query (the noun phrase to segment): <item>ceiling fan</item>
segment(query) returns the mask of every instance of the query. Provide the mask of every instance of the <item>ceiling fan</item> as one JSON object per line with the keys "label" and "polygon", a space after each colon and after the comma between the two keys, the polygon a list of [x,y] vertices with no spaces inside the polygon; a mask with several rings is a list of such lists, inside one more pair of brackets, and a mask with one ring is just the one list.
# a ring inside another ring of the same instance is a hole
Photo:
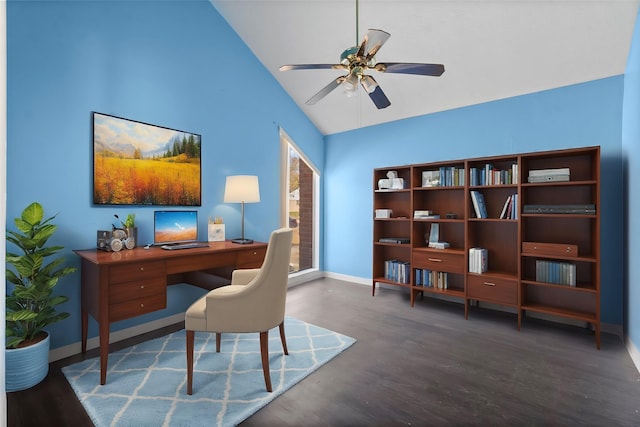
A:
{"label": "ceiling fan", "polygon": [[[376,63],[374,56],[391,35],[387,32],[377,29],[369,29],[359,47],[356,39],[356,46],[347,49],[340,55],[340,64],[308,64],[284,65],[279,68],[280,71],[317,69],[329,69],[346,70],[348,73],[335,79],[304,103],[312,106],[339,86],[343,86],[347,96],[354,96],[359,83],[367,93],[377,108],[382,109],[388,107],[391,103],[374,78],[365,73],[369,70],[388,73],[409,74],[429,76],[441,76],[444,72],[444,65],[440,64],[412,63],[402,63],[396,62]],[[356,35],[358,23],[358,4],[356,0]]]}

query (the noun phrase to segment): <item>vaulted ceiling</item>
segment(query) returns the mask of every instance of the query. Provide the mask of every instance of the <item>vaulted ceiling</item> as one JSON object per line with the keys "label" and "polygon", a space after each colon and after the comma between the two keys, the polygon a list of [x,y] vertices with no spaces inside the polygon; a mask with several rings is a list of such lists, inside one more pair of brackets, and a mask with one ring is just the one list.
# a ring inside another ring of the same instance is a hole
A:
{"label": "vaulted ceiling", "polygon": [[[624,73],[640,0],[359,0],[356,19],[356,0],[209,0],[323,134],[327,135],[363,127],[604,78]],[[285,64],[339,63],[342,51],[361,41],[368,28],[383,29],[392,35],[376,55],[377,62],[410,62],[443,63],[446,71],[441,77],[435,77],[371,72],[392,103],[389,107],[378,111],[361,87],[355,97],[347,98],[339,87],[313,106],[304,103],[333,79],[345,74],[343,70],[301,70],[281,72],[278,67]]]}

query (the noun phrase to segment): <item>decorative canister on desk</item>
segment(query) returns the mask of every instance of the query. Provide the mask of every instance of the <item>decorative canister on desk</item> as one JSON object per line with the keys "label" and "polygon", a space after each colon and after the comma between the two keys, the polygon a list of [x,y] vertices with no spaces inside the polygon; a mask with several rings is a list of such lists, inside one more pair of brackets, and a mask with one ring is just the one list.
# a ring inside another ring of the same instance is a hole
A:
{"label": "decorative canister on desk", "polygon": [[218,217],[212,218],[214,219],[209,218],[208,229],[208,242],[222,241],[226,240],[225,239],[225,226],[222,222],[222,218]]}

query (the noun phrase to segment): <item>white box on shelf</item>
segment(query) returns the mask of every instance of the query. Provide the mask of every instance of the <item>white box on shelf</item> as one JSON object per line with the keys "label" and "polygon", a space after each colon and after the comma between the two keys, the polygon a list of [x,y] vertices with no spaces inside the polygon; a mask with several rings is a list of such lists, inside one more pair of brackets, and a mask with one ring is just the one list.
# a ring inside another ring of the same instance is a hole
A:
{"label": "white box on shelf", "polygon": [[393,214],[392,210],[390,209],[376,209],[375,212],[375,217],[376,219],[387,218],[391,218]]}

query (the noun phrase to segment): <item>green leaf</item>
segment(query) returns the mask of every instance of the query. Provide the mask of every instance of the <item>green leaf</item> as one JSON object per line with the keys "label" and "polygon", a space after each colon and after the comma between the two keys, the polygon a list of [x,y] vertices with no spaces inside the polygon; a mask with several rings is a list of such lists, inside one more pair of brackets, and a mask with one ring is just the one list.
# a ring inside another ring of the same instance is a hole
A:
{"label": "green leaf", "polygon": [[32,320],[36,318],[38,314],[33,312],[30,310],[22,310],[18,311],[12,312],[7,312],[6,315],[6,320],[9,321],[25,321]]}
{"label": "green leaf", "polygon": [[25,338],[23,337],[12,337],[12,338],[7,340],[6,347],[9,348],[16,348],[21,342],[25,340]]}
{"label": "green leaf", "polygon": [[42,206],[37,202],[33,202],[23,210],[22,214],[21,219],[25,222],[32,225],[37,225],[43,219],[44,215],[44,210]]}

